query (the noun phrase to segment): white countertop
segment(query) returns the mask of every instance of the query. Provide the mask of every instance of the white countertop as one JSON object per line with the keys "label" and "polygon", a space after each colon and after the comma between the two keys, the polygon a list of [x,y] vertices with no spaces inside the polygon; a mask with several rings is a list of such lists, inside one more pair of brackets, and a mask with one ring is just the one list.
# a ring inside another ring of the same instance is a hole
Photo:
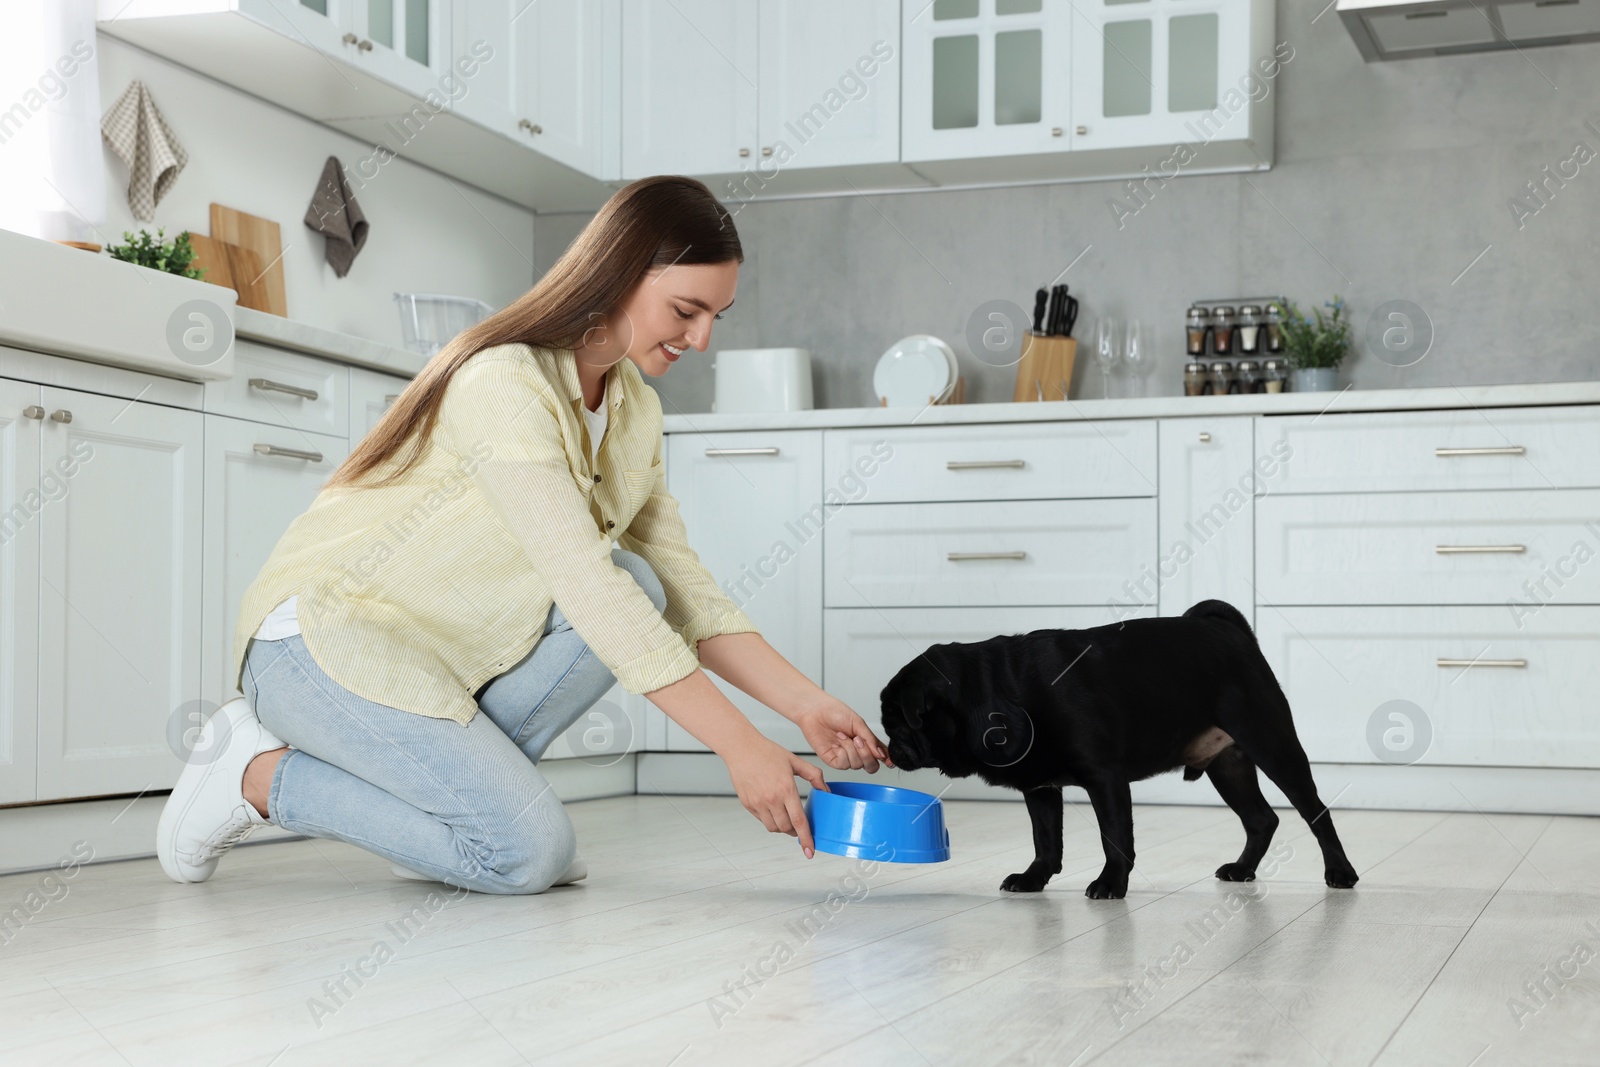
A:
{"label": "white countertop", "polygon": [[234,309],[236,336],[250,340],[405,377],[414,377],[428,361],[425,356],[381,343],[245,307],[238,307]]}
{"label": "white countertop", "polygon": [[1347,388],[1340,392],[1259,394],[1188,397],[1184,396],[1032,402],[1004,402],[893,408],[839,408],[777,413],[693,413],[664,415],[664,430],[669,433],[885,426],[938,425],[1164,417],[1211,417],[1231,415],[1446,409],[1600,403],[1600,381],[1366,390]]}

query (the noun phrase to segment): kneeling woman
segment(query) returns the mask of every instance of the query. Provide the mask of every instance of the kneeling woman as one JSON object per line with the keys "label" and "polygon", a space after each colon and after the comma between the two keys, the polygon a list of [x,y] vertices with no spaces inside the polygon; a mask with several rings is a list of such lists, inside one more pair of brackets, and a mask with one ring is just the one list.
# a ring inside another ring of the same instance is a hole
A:
{"label": "kneeling woman", "polygon": [[640,375],[662,376],[686,349],[706,350],[714,318],[732,304],[742,252],[731,218],[700,181],[664,175],[635,182],[613,196],[543,279],[514,303],[458,336],[437,353],[283,536],[243,598],[234,647],[234,676],[244,694],[212,716],[162,814],[157,851],[165,871],[178,882],[203,882],[226,851],[260,824],[352,843],[389,859],[398,873],[490,893],[527,894],[584,877],[571,822],[536,765],[548,745],[615,683],[647,698],[725,760],[741,803],[771,831],[796,835],[808,858],[813,851],[794,777],[824,789],[821,770],[761,735],[708,678],[702,665],[791,720],[830,767],[876,769],[886,750],[857,714],[819,689],[771,648],[700,563],[663,481],[661,402]]}

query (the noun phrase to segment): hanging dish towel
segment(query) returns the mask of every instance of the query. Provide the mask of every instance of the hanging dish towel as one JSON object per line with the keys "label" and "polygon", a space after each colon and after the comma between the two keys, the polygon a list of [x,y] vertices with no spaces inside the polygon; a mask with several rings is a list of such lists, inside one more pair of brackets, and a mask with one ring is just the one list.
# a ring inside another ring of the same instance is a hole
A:
{"label": "hanging dish towel", "polygon": [[329,156],[304,219],[306,226],[326,237],[325,258],[339,278],[346,276],[355,257],[365,243],[369,226],[349,186],[341,162],[335,157]]}
{"label": "hanging dish towel", "polygon": [[188,161],[188,157],[155,105],[148,89],[142,81],[136,79],[102,117],[101,130],[104,141],[129,168],[128,202],[134,216],[141,221],[153,221],[155,206],[169,191],[176,178]]}

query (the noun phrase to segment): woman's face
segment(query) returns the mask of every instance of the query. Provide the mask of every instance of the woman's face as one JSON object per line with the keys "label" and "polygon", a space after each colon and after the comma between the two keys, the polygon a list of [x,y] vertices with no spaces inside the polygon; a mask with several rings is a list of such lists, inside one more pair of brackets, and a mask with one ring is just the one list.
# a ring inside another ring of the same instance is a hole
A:
{"label": "woman's face", "polygon": [[739,263],[731,261],[713,264],[672,265],[650,269],[625,297],[610,327],[617,343],[645,376],[660,377],[689,348],[704,352],[708,347],[713,323],[734,301]]}

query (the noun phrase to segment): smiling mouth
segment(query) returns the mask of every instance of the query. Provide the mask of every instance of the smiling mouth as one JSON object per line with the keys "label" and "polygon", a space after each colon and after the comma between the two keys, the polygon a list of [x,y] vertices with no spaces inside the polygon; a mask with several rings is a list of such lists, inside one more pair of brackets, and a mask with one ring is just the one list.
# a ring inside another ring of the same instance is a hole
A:
{"label": "smiling mouth", "polygon": [[662,341],[658,346],[664,354],[669,362],[675,362],[682,355],[686,348],[675,348]]}

